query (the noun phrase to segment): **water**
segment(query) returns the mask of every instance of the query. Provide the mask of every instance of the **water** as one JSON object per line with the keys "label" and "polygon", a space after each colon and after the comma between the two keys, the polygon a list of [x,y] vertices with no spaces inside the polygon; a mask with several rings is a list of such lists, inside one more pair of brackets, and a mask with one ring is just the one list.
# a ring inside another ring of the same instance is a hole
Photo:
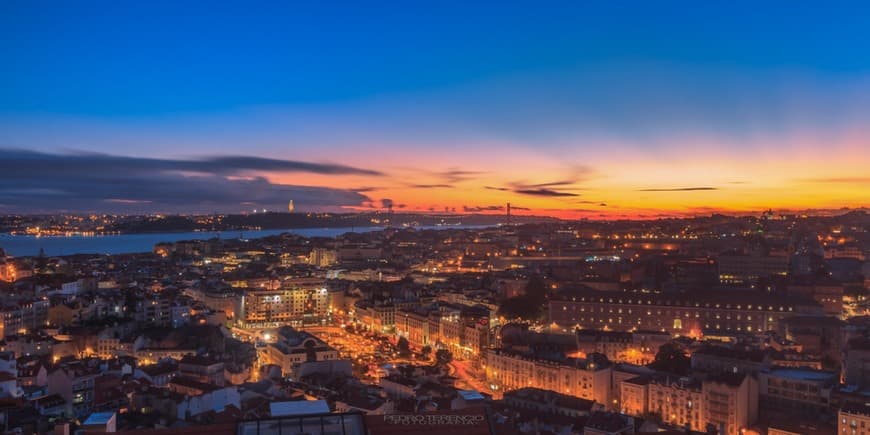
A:
{"label": "water", "polygon": [[[78,254],[117,254],[151,252],[156,243],[186,240],[203,240],[219,237],[226,239],[237,239],[241,236],[247,239],[261,238],[289,232],[306,237],[335,237],[348,232],[362,233],[382,230],[382,227],[357,227],[353,228],[314,228],[247,231],[158,233],[112,235],[100,236],[40,237],[25,235],[11,235],[7,233],[0,233],[0,245],[10,256],[37,256],[42,248],[48,256],[58,256]],[[431,227],[418,227],[422,229],[459,229],[482,228],[486,226],[435,226]]]}

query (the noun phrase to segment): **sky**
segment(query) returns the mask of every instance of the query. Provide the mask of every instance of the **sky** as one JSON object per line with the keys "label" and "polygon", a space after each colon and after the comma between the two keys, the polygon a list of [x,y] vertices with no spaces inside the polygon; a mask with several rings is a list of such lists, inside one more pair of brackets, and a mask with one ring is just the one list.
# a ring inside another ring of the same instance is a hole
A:
{"label": "sky", "polygon": [[381,209],[500,213],[508,201],[518,213],[577,218],[646,217],[870,206],[870,27],[866,26],[867,6],[846,3],[776,2],[489,2],[46,2],[0,1],[0,213],[85,212],[242,212],[254,209],[284,210],[291,198],[299,211],[351,211]]}

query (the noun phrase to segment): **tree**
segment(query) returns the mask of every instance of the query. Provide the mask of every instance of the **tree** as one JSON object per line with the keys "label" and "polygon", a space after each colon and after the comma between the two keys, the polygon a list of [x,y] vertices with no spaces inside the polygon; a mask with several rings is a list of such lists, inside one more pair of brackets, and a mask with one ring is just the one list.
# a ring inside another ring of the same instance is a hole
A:
{"label": "tree", "polygon": [[404,337],[399,337],[397,344],[397,350],[400,356],[406,357],[411,354],[410,345],[408,340]]}
{"label": "tree", "polygon": [[453,356],[451,352],[445,349],[440,349],[435,353],[436,364],[444,366],[448,365],[453,360]]}
{"label": "tree", "polygon": [[649,366],[655,370],[664,371],[683,376],[689,374],[691,367],[691,359],[683,348],[675,343],[671,342],[660,346],[659,350],[656,355],[654,360]]}
{"label": "tree", "polygon": [[502,302],[497,313],[509,319],[519,318],[520,319],[534,322],[542,319],[545,315],[546,311],[546,307],[543,301],[537,301],[527,295],[523,295],[510,298]]}
{"label": "tree", "polygon": [[525,288],[525,294],[531,303],[541,304],[546,301],[547,289],[547,285],[541,274],[535,274],[530,276]]}
{"label": "tree", "polygon": [[525,288],[525,293],[519,296],[513,297],[503,301],[500,306],[498,313],[509,319],[521,318],[520,319],[533,322],[543,320],[546,315],[547,295],[548,291],[546,282],[540,274],[535,274],[530,276]]}

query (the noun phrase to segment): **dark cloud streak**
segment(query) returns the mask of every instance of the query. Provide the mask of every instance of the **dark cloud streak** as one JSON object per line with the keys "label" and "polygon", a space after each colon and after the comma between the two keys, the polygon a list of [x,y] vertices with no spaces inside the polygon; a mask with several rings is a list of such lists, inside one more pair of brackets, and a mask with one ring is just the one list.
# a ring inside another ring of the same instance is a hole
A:
{"label": "dark cloud streak", "polygon": [[519,194],[535,196],[558,197],[576,197],[580,195],[578,194],[553,190],[551,189],[540,188],[538,189],[518,189],[513,191]]}
{"label": "dark cloud streak", "polygon": [[236,212],[251,205],[283,210],[290,199],[305,207],[330,207],[357,206],[370,199],[357,191],[310,186],[275,184],[263,177],[247,175],[262,171],[303,172],[327,174],[379,175],[379,172],[345,166],[237,156],[213,157],[200,160],[153,159],[88,153],[54,154],[0,148],[0,203],[7,204],[3,211],[27,212],[42,211],[161,211],[180,212],[227,211]]}
{"label": "dark cloud streak", "polygon": [[672,192],[695,191],[712,191],[719,190],[719,188],[713,187],[684,187],[682,188],[650,188],[640,189],[637,191],[646,192]]}

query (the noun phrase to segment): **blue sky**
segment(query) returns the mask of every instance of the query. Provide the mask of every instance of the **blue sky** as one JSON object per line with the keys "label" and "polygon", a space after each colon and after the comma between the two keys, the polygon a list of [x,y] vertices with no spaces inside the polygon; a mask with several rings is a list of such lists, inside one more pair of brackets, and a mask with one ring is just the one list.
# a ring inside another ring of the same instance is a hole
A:
{"label": "blue sky", "polygon": [[[808,7],[809,2],[703,4],[696,2],[611,2],[607,5],[584,5],[577,1],[518,5],[507,2],[438,2],[429,8],[398,3],[305,3],[301,2],[247,3],[221,7],[221,2],[11,2],[0,5],[3,40],[0,54],[9,61],[0,76],[3,88],[0,109],[5,114],[77,114],[103,116],[154,116],[178,113],[220,112],[255,105],[304,104],[356,100],[466,85],[519,76],[531,77],[590,66],[646,64],[660,68],[801,73],[834,82],[863,77],[870,66],[870,44],[862,11],[834,5]],[[717,93],[715,76],[702,92]],[[644,80],[645,70],[632,71],[638,80]]]}
{"label": "blue sky", "polygon": [[[70,150],[161,158],[244,154],[299,161],[326,161],[390,172],[395,166],[432,166],[432,147],[466,155],[439,161],[441,171],[461,165],[473,170],[478,156],[468,149],[511,150],[518,159],[537,153],[554,161],[576,158],[564,170],[579,166],[611,167],[624,157],[614,150],[652,157],[686,152],[687,143],[702,148],[700,155],[732,151],[731,158],[756,149],[766,155],[798,155],[803,159],[821,144],[852,154],[866,136],[855,132],[870,112],[870,34],[863,5],[806,2],[74,2],[7,1],[0,4],[0,147],[58,153]],[[325,180],[298,180],[300,184],[328,184]]]}

